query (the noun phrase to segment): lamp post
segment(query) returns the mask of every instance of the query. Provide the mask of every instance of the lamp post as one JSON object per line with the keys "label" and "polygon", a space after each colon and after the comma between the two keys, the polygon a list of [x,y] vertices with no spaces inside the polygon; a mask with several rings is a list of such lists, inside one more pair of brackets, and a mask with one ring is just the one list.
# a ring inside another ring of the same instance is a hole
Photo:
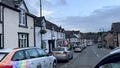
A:
{"label": "lamp post", "polygon": [[42,15],[42,0],[40,0],[40,18]]}
{"label": "lamp post", "polygon": [[[40,0],[40,17],[42,17],[42,0]],[[43,43],[42,38],[42,32],[41,35],[41,49],[43,46],[42,41]],[[41,31],[43,26],[42,24],[42,21],[40,21],[41,27]]]}

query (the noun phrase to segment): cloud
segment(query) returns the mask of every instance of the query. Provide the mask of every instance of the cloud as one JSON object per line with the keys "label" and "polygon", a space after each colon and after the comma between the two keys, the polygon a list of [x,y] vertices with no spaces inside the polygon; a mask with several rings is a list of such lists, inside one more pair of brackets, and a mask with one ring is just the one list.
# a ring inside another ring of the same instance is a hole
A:
{"label": "cloud", "polygon": [[[61,21],[63,24],[62,23],[63,27],[65,27],[67,29],[72,29],[70,30],[75,29],[79,29],[84,32],[98,31],[100,28],[104,28],[104,30],[110,30],[111,25],[113,22],[117,22],[120,21],[120,6],[116,6],[112,7],[110,6],[106,6],[108,7],[104,7],[101,9],[95,10],[95,11],[90,14],[92,15],[86,16],[82,17],[84,16],[69,16],[64,19],[61,19]],[[75,28],[70,28],[73,27]]]}

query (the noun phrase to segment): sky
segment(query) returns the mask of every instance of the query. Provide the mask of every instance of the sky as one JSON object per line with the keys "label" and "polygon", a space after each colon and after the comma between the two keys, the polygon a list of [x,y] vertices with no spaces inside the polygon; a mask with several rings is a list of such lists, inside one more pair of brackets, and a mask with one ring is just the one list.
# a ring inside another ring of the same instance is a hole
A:
{"label": "sky", "polygon": [[[119,22],[120,22],[120,0],[42,0],[42,15],[45,16],[46,20],[47,20],[53,23],[58,25],[59,26],[60,26],[66,30],[80,30],[82,32],[92,32],[107,31],[111,30],[111,27],[112,23]],[[25,1],[30,12],[31,13],[37,16],[40,16],[40,11],[39,7],[40,5],[39,1],[41,0],[25,0]]]}

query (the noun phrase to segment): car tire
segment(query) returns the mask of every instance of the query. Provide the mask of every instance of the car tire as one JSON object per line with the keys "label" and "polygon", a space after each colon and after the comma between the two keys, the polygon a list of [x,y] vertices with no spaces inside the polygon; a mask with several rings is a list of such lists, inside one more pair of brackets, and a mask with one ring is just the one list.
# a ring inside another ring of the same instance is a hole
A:
{"label": "car tire", "polygon": [[41,68],[41,65],[38,65],[37,68]]}
{"label": "car tire", "polygon": [[55,60],[53,63],[53,68],[57,68],[57,62]]}
{"label": "car tire", "polygon": [[73,56],[70,58],[73,59]]}

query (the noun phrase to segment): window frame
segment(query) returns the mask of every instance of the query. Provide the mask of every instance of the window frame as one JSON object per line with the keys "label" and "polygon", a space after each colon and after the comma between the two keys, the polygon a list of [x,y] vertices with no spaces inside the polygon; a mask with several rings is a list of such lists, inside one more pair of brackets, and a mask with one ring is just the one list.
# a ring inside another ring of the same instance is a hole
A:
{"label": "window frame", "polygon": [[20,8],[19,19],[19,27],[29,28],[27,26],[27,17],[26,13],[24,9]]}
{"label": "window frame", "polygon": [[[29,47],[29,34],[27,33],[18,33],[18,47],[21,48],[25,47]],[[23,37],[22,38],[22,36],[23,36]]]}

